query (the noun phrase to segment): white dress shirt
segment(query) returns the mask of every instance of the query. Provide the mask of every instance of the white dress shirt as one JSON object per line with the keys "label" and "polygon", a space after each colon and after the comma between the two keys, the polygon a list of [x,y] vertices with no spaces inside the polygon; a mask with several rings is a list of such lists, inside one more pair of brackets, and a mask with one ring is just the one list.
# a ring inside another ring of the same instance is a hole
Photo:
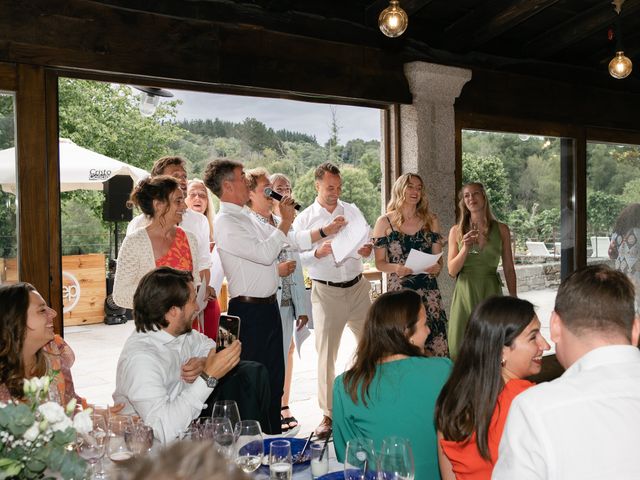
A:
{"label": "white dress shirt", "polygon": [[276,293],[279,283],[277,264],[278,254],[285,244],[297,249],[311,249],[311,236],[309,231],[290,232],[287,236],[281,231],[263,223],[254,218],[249,209],[227,202],[221,202],[219,211],[215,219],[214,238],[228,283],[229,297],[233,298],[239,296],[268,297]]}
{"label": "white dress shirt", "polygon": [[491,478],[497,480],[522,480],[537,479],[560,480],[628,480],[640,478],[637,457],[640,446],[640,351],[634,346],[617,345],[597,348],[586,354],[576,362],[559,378],[533,387],[516,397],[511,406],[500,445],[498,459]]}
{"label": "white dress shirt", "polygon": [[181,368],[190,358],[207,356],[211,348],[215,348],[215,342],[202,334],[195,331],[175,337],[163,330],[145,333],[135,332],[127,339],[118,361],[116,377],[116,387],[113,397],[115,403],[125,404],[122,414],[138,414],[145,423],[153,428],[155,437],[164,443],[174,440],[182,430],[186,429],[192,420],[198,417],[213,389],[207,387],[203,379],[199,377],[191,384],[181,379]]}
{"label": "white dress shirt", "polygon": [[[211,264],[210,243],[210,234],[209,223],[207,217],[200,213],[187,208],[182,216],[182,220],[179,225],[184,230],[193,234],[197,240],[198,246],[198,264],[201,271],[210,268]],[[126,233],[127,236],[139,229],[144,228],[150,224],[151,220],[144,213],[134,217],[128,225]]]}
{"label": "white dress shirt", "polygon": [[[315,258],[315,248],[309,251],[301,252],[302,263],[307,267],[310,278],[338,283],[352,280],[363,271],[362,261],[353,257],[348,257],[337,264],[332,254],[319,258]],[[332,222],[337,216],[345,215],[345,209],[349,209],[351,218],[356,215],[362,216],[360,210],[354,205],[338,200],[338,204],[332,213],[322,207],[316,198],[313,204],[308,207],[296,217],[293,226],[296,231],[320,228]],[[335,235],[330,235],[320,241],[320,243],[327,240],[331,240]]]}

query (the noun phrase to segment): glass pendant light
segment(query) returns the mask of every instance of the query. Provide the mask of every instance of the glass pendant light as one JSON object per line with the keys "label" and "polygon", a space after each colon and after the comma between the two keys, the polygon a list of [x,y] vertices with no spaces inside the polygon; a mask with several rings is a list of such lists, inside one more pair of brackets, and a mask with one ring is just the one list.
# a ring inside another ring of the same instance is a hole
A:
{"label": "glass pendant light", "polygon": [[381,12],[378,19],[379,27],[383,34],[392,38],[402,35],[405,31],[408,25],[408,16],[404,10],[399,5],[399,0],[390,0],[389,6]]}

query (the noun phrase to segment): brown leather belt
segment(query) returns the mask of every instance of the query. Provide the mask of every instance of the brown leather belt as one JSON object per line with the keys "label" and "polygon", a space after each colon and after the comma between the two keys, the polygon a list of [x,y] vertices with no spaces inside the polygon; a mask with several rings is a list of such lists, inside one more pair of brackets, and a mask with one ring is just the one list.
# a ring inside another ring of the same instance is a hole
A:
{"label": "brown leather belt", "polygon": [[277,296],[278,295],[274,294],[268,297],[262,297],[240,296],[232,297],[231,301],[236,301],[244,303],[255,304],[272,304],[277,302]]}
{"label": "brown leather belt", "polygon": [[360,274],[351,280],[343,282],[334,282],[322,280],[312,279],[313,282],[316,282],[330,286],[340,288],[348,288],[358,283],[362,279],[362,274]]}

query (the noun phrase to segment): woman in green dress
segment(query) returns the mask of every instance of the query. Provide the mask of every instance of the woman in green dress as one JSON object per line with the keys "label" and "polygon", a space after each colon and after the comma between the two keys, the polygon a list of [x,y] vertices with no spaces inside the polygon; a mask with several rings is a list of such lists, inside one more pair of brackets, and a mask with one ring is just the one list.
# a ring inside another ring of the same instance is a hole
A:
{"label": "woman in green dress", "polygon": [[501,259],[508,291],[511,296],[516,296],[516,279],[510,240],[510,232],[508,226],[497,221],[492,213],[483,184],[474,182],[464,185],[459,194],[459,207],[460,217],[457,224],[450,229],[449,236],[448,269],[451,276],[457,278],[451,307],[448,329],[448,339],[451,358],[455,359],[471,312],[479,302],[490,296],[502,294],[502,285],[496,269]]}
{"label": "woman in green dress", "polygon": [[358,345],[353,366],[335,379],[333,399],[333,430],[335,451],[339,461],[344,462],[346,442],[355,437],[364,437],[372,439],[379,450],[384,438],[394,436],[405,438],[410,441],[415,461],[415,480],[440,480],[437,453],[437,441],[434,418],[436,400],[451,371],[451,360],[443,357],[425,357],[423,347],[429,332],[427,314],[420,295],[412,290],[404,289],[385,293],[377,298],[369,309],[361,338]]}

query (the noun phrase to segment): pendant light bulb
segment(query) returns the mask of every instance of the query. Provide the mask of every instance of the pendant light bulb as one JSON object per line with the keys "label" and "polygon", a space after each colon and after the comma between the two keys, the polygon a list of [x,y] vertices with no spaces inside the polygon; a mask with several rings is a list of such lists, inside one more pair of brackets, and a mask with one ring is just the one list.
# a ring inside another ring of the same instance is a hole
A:
{"label": "pendant light bulb", "polygon": [[378,19],[379,27],[383,34],[392,38],[398,37],[404,33],[408,25],[408,16],[404,10],[399,5],[399,0],[390,0],[390,5],[381,12]]}
{"label": "pendant light bulb", "polygon": [[624,51],[617,51],[614,58],[610,62],[608,67],[610,75],[614,78],[619,79],[623,79],[630,75],[632,71],[632,63],[630,59],[624,55]]}

